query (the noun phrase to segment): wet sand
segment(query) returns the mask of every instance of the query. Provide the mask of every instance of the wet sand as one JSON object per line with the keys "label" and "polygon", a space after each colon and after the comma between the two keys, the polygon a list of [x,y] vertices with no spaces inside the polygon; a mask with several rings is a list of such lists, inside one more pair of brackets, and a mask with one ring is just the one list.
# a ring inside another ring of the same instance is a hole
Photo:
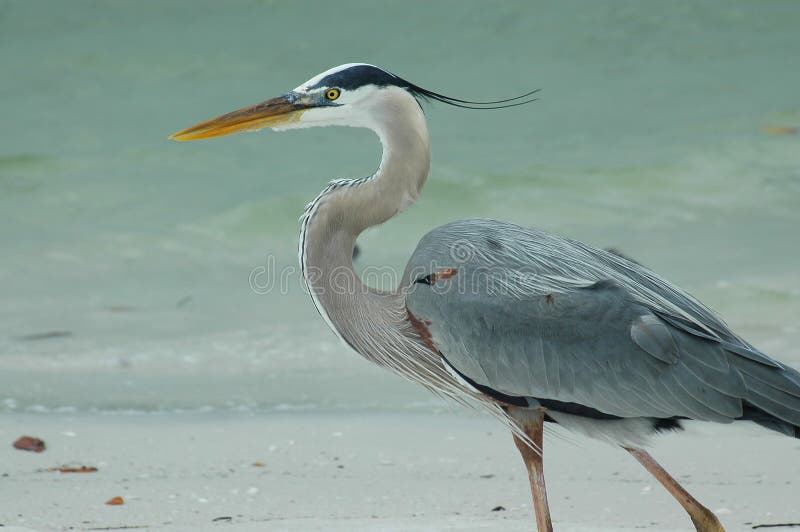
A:
{"label": "wet sand", "polygon": [[[0,522],[9,530],[110,530],[115,529],[329,531],[527,531],[535,529],[524,469],[508,434],[493,419],[457,411],[443,414],[291,414],[222,416],[218,414],[82,415],[2,414],[0,425],[0,495]],[[651,452],[700,499],[718,513],[728,530],[749,530],[754,524],[800,522],[800,441],[772,434],[745,424],[734,427],[694,424],[685,433],[658,438]],[[602,443],[558,432],[546,438],[546,464],[551,507],[556,530],[689,530],[690,524],[677,504],[626,453]],[[10,443],[25,433],[46,441],[47,450],[39,454],[15,450]],[[42,470],[63,465],[98,467],[97,473],[57,473]],[[124,497],[125,505],[108,507],[104,502],[116,496]]]}

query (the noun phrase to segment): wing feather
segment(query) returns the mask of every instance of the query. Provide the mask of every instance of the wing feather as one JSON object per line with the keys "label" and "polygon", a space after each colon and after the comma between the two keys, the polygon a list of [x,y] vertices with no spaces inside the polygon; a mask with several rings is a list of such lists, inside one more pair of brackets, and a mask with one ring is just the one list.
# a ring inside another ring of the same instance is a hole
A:
{"label": "wing feather", "polygon": [[478,384],[508,395],[576,403],[610,415],[622,417],[679,417],[726,422],[741,417],[749,404],[785,421],[800,425],[800,374],[765,355],[733,333],[722,320],[696,300],[638,264],[567,239],[491,220],[467,220],[440,227],[422,239],[406,270],[417,272],[449,268],[455,275],[438,278],[433,286],[406,279],[408,308],[428,325],[435,345],[454,368]]}

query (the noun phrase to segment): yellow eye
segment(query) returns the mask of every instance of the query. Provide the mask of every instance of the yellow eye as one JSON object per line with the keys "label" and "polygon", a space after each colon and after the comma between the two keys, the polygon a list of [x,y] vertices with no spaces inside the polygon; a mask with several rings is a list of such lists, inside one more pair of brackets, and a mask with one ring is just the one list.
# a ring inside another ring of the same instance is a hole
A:
{"label": "yellow eye", "polygon": [[340,95],[340,90],[335,88],[331,88],[326,91],[325,95],[326,99],[331,100],[336,100]]}

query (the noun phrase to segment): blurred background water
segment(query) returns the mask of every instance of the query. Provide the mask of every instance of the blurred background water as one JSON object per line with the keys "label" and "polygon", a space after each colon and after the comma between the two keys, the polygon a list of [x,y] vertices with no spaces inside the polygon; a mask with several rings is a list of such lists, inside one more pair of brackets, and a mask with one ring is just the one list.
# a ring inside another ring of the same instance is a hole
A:
{"label": "blurred background water", "polygon": [[[39,2],[3,0],[0,11],[0,411],[54,411],[165,412],[195,410],[376,409],[429,409],[441,406],[424,391],[366,363],[338,343],[300,287],[296,262],[298,215],[330,178],[367,176],[379,161],[379,145],[370,132],[345,128],[257,133],[183,145],[166,140],[169,134],[204,119],[278,95],[331,66],[356,60],[381,65],[420,85],[462,98],[493,99],[541,88],[541,99],[532,105],[491,113],[432,105],[427,107],[433,146],[432,175],[421,202],[398,218],[364,235],[359,266],[385,265],[400,270],[422,234],[437,224],[465,217],[492,217],[533,225],[601,246],[616,245],[718,310],[737,331],[773,356],[800,366],[800,138],[790,129],[800,126],[800,3],[795,1],[551,2],[279,2],[275,1]],[[250,275],[267,265],[287,274],[287,290],[253,290]]]}

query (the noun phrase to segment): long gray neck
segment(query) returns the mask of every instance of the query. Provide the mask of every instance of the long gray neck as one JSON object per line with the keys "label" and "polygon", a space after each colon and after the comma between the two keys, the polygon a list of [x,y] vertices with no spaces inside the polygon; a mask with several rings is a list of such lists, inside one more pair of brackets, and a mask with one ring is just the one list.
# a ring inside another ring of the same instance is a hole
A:
{"label": "long gray neck", "polygon": [[344,341],[367,359],[422,384],[437,393],[461,402],[469,395],[506,422],[503,412],[479,394],[475,395],[447,371],[438,353],[433,352],[419,335],[410,321],[406,307],[405,284],[392,291],[380,291],[366,286],[353,268],[352,254],[357,236],[365,229],[387,221],[418,198],[429,173],[430,165],[429,137],[423,113],[415,99],[401,88],[383,89],[363,115],[360,124],[373,130],[378,134],[383,147],[381,163],[375,174],[366,179],[334,181],[309,205],[303,218],[300,247],[300,258],[305,280],[317,308],[328,324]]}
{"label": "long gray neck", "polygon": [[366,179],[333,181],[309,206],[304,217],[300,245],[300,259],[304,277],[318,310],[337,334],[362,355],[382,365],[391,365],[387,359],[393,355],[385,351],[386,345],[397,340],[396,336],[415,336],[409,330],[404,299],[400,293],[379,291],[364,285],[353,267],[352,254],[357,236],[365,229],[385,222],[417,199],[429,174],[430,162],[429,136],[423,113],[415,99],[404,90],[394,88],[381,91],[381,95],[365,112],[364,125],[377,132],[383,147],[381,163],[375,174]]}

